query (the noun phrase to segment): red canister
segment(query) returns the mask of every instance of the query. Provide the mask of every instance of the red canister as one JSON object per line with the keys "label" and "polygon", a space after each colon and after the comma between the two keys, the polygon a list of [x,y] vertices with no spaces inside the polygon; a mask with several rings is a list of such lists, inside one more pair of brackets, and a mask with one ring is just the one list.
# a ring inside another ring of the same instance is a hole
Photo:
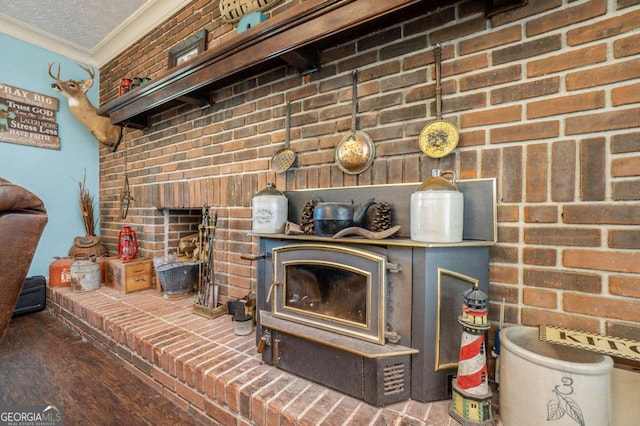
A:
{"label": "red canister", "polygon": [[68,257],[66,258],[59,258],[50,264],[49,271],[49,288],[64,287],[71,287],[71,265],[75,259]]}

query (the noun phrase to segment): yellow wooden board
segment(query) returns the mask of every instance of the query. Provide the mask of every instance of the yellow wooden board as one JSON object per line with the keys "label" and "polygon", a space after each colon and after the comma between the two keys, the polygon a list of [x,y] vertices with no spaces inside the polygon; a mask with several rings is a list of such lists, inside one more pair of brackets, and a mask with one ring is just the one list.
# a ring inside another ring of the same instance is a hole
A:
{"label": "yellow wooden board", "polygon": [[640,361],[640,342],[628,339],[609,336],[598,335],[598,334],[546,325],[541,325],[539,329],[539,336],[540,340],[586,350],[596,352],[602,353],[617,357],[638,361]]}

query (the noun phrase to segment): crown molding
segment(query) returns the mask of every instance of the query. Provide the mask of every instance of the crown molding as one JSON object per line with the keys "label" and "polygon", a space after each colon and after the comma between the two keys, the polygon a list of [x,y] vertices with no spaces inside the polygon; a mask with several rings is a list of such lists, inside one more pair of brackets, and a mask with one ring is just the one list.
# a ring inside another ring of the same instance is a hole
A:
{"label": "crown molding", "polygon": [[85,48],[74,43],[20,22],[0,13],[0,32],[83,63],[94,66],[99,68],[115,57],[157,26],[192,2],[192,0],[148,0],[146,3],[116,28],[96,46],[92,49]]}
{"label": "crown molding", "polygon": [[101,66],[117,56],[123,51],[145,35],[156,28],[160,24],[182,9],[194,0],[149,0],[140,8],[97,45],[91,53],[93,58],[98,66]]}
{"label": "crown molding", "polygon": [[89,50],[85,48],[58,37],[49,33],[44,32],[38,29],[15,20],[5,15],[0,14],[0,32],[4,33],[15,38],[45,49],[59,54],[80,62],[95,66],[97,65],[94,60]]}

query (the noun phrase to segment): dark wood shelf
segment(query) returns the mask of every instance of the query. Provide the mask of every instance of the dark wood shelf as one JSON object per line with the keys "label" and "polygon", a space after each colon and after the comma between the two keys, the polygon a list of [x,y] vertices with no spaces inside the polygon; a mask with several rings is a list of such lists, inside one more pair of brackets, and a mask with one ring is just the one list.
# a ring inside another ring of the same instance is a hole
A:
{"label": "dark wood shelf", "polygon": [[187,103],[202,107],[209,105],[211,91],[243,79],[259,71],[286,64],[293,66],[303,73],[315,70],[317,53],[322,47],[391,25],[419,11],[424,12],[452,1],[398,0],[309,0],[286,11],[242,33],[235,35],[225,42],[210,48],[186,63],[168,70],[158,78],[136,89],[106,103],[97,110],[100,115],[108,116],[113,124],[119,124],[137,128],[148,127],[148,116],[180,103]]}

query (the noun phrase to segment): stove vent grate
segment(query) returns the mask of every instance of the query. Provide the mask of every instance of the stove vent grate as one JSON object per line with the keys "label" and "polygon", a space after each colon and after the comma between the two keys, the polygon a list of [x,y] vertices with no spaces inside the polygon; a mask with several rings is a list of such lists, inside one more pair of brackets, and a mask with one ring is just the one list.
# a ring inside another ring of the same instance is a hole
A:
{"label": "stove vent grate", "polygon": [[384,366],[383,370],[384,382],[384,395],[389,395],[399,393],[405,391],[405,365],[401,363]]}

